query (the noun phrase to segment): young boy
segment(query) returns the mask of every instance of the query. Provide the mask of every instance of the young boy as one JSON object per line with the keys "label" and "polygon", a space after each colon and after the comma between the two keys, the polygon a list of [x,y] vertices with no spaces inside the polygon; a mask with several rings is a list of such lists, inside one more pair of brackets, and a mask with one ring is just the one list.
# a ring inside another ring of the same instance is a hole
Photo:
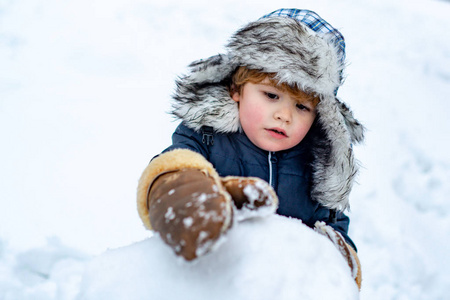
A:
{"label": "young boy", "polygon": [[241,220],[253,215],[262,215],[275,211],[279,214],[300,219],[303,223],[330,238],[347,260],[359,286],[361,275],[354,244],[347,235],[349,219],[343,212],[349,206],[348,199],[354,177],[358,168],[353,157],[352,144],[363,140],[363,128],[353,117],[349,109],[335,97],[341,82],[345,56],[345,45],[342,35],[316,14],[307,10],[281,9],[245,26],[233,35],[227,47],[229,52],[191,63],[191,73],[178,80],[174,97],[173,114],[182,121],[173,135],[173,144],[152,160],[142,174],[138,188],[138,211],[145,226],[159,233],[162,239],[179,255],[188,260],[193,260],[210,250],[231,226],[234,219]]}

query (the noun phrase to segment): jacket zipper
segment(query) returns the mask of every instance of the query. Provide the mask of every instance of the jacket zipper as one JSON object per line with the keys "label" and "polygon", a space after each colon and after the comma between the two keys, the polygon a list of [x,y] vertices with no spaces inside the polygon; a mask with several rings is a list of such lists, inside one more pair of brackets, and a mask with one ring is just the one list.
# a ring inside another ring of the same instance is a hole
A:
{"label": "jacket zipper", "polygon": [[269,184],[274,188],[275,188],[274,184],[273,175],[273,164],[274,162],[272,160],[272,152],[269,151],[268,155],[269,171]]}

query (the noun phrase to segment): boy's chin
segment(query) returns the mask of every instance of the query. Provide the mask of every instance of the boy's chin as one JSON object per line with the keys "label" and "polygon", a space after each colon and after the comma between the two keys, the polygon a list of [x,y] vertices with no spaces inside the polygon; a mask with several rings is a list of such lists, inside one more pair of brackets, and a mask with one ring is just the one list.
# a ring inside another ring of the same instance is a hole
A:
{"label": "boy's chin", "polygon": [[262,144],[261,146],[259,145],[255,145],[259,148],[263,150],[271,152],[275,152],[287,150],[293,148],[294,146],[277,145],[267,144]]}
{"label": "boy's chin", "polygon": [[250,141],[257,147],[263,150],[271,152],[276,152],[290,149],[294,147],[299,143],[292,145],[292,143],[285,143],[287,142],[285,139],[284,143],[281,141],[276,141],[268,139],[269,140],[258,138],[251,139],[253,138],[249,137]]}

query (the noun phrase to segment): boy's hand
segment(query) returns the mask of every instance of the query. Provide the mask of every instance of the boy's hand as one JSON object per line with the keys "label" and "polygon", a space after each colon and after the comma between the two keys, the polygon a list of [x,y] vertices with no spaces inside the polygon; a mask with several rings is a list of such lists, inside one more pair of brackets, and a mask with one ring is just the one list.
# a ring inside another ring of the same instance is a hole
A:
{"label": "boy's hand", "polygon": [[335,246],[344,257],[346,259],[351,271],[352,276],[355,280],[357,284],[359,289],[361,288],[361,268],[360,263],[355,250],[347,244],[341,234],[328,225],[322,221],[317,221],[315,224],[314,230],[319,233],[327,237]]}
{"label": "boy's hand", "polygon": [[235,214],[236,219],[239,221],[254,217],[263,217],[275,213],[278,206],[278,198],[272,187],[262,179],[254,177],[245,177],[229,176],[221,179],[222,183],[230,195],[236,207]]}
{"label": "boy's hand", "polygon": [[162,239],[179,255],[190,261],[207,252],[212,248],[219,238],[231,226],[232,212],[229,196],[221,185],[215,181],[206,171],[192,168],[164,172],[152,183],[148,199],[149,216],[152,228],[159,233]]}

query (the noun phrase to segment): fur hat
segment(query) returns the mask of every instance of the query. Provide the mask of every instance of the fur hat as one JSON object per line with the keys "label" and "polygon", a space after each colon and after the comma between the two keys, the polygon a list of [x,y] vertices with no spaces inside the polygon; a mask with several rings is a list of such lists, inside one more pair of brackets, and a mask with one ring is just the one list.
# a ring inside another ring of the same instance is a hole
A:
{"label": "fur hat", "polygon": [[239,65],[269,73],[276,73],[275,79],[319,96],[320,101],[317,107],[316,129],[312,141],[313,145],[312,182],[311,197],[323,205],[331,209],[343,210],[349,206],[349,195],[358,167],[353,155],[352,144],[363,140],[364,128],[353,116],[348,107],[336,97],[337,90],[342,83],[342,76],[345,63],[345,45],[343,37],[339,32],[313,12],[307,10],[289,9],[281,9],[269,14],[254,22],[249,23],[235,33],[226,47],[227,53],[196,61],[190,64],[190,73],[177,80],[177,88],[173,96],[174,100],[172,114],[184,121],[187,126],[195,130],[200,130],[203,125],[213,127],[216,132],[225,133],[237,132],[240,128],[238,106],[230,97],[228,86],[231,77]]}

